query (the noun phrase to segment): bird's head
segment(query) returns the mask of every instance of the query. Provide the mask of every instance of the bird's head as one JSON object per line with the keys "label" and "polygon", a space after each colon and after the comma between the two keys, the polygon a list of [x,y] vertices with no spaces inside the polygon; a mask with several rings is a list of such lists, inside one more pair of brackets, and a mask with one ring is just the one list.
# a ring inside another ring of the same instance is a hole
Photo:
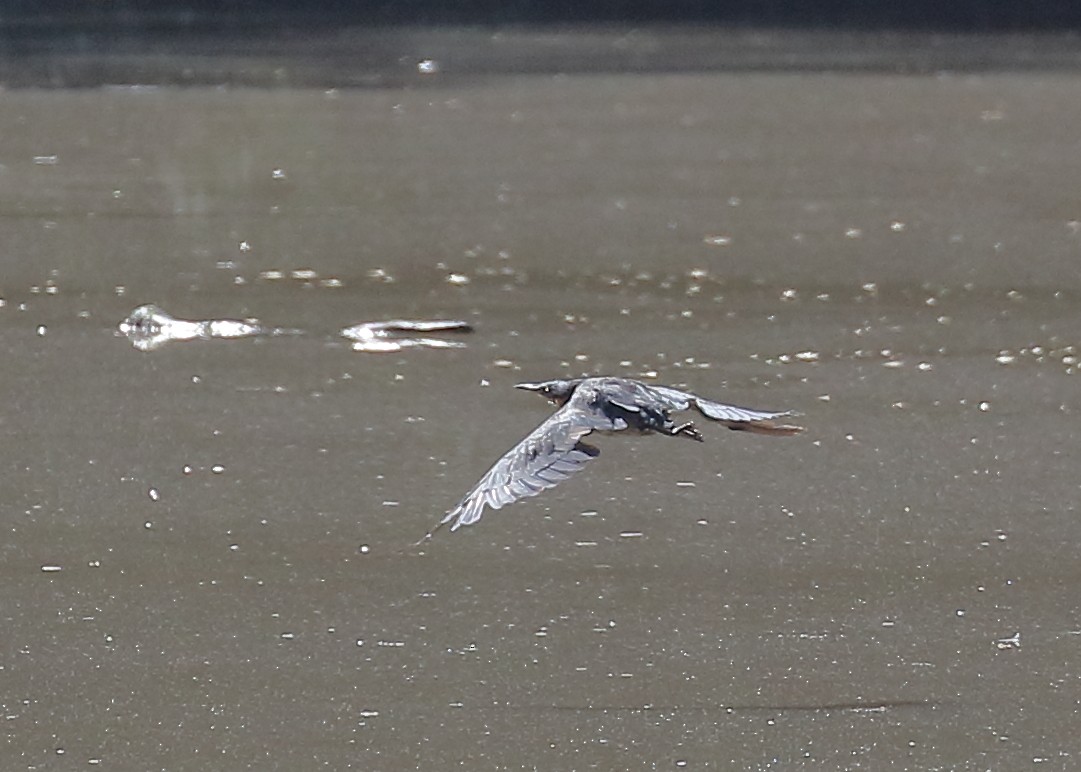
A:
{"label": "bird's head", "polygon": [[534,392],[544,397],[554,404],[561,405],[565,404],[582,379],[565,380],[560,379],[541,382],[516,383],[515,388]]}

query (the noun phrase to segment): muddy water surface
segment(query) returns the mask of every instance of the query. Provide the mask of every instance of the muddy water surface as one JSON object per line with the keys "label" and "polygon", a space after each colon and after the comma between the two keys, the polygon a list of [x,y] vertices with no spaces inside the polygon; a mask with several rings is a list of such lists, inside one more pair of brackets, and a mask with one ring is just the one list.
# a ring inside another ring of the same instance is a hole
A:
{"label": "muddy water surface", "polygon": [[[1054,74],[919,77],[748,74],[521,76],[404,91],[111,89],[2,93],[0,383],[9,408],[0,416],[3,762],[4,769],[768,769],[1074,769],[1081,754],[1081,623],[1077,449],[1081,228],[1077,78]],[[488,515],[476,526],[406,551],[497,457],[546,416],[550,408],[512,383],[580,373],[626,374],[689,387],[720,400],[801,411],[807,432],[795,438],[750,437],[705,425],[705,445],[658,437],[601,437],[601,458],[558,490]],[[181,341],[144,353],[116,334],[116,323],[144,302],[187,320],[256,318],[304,335]],[[400,318],[464,319],[476,327],[460,349],[357,353],[337,331],[356,322]]]}

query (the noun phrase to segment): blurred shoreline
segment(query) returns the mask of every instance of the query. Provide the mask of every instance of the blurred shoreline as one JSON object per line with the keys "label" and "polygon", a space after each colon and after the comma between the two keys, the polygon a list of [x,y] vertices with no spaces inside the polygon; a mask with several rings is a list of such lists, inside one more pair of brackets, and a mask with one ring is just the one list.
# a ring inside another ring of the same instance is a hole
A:
{"label": "blurred shoreline", "polygon": [[1081,65],[1081,38],[1073,32],[993,33],[776,29],[691,25],[633,26],[626,24],[484,27],[339,26],[270,24],[209,26],[81,24],[22,24],[5,20],[0,41],[0,85],[9,88],[91,88],[111,85],[378,88],[439,85],[498,75],[699,72],[865,72],[922,75],[952,72],[1076,71]]}

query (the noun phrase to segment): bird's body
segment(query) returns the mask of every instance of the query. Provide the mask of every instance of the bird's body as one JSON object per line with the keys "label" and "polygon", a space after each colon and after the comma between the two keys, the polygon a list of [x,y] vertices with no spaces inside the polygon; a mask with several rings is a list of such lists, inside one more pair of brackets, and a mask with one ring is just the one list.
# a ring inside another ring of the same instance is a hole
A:
{"label": "bird's body", "polygon": [[449,524],[452,531],[479,521],[485,507],[498,509],[521,498],[535,495],[562,482],[599,454],[598,448],[584,442],[583,438],[594,432],[612,433],[628,430],[643,434],[659,433],[702,441],[703,437],[691,421],[679,424],[672,420],[671,413],[694,408],[707,418],[733,429],[773,435],[789,435],[800,431],[801,427],[774,423],[775,419],[792,414],[787,411],[775,412],[750,409],[704,399],[690,392],[620,377],[591,377],[517,384],[521,388],[540,394],[561,407],[495,463],[469,492],[421,541],[427,540],[436,531]]}

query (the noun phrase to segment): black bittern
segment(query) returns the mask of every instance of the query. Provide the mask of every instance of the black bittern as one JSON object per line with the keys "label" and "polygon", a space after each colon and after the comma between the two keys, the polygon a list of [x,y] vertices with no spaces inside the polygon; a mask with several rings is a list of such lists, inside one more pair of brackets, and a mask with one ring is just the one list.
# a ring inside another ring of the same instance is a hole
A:
{"label": "black bittern", "polygon": [[536,495],[559,484],[600,453],[597,448],[582,440],[593,432],[613,433],[628,430],[643,434],[656,433],[702,441],[702,435],[692,422],[676,423],[670,413],[694,408],[704,416],[731,429],[770,435],[793,435],[803,427],[775,422],[777,418],[792,415],[791,411],[762,411],[708,400],[683,390],[616,377],[588,377],[519,384],[515,387],[538,393],[561,407],[495,463],[469,492],[418,543],[422,543],[448,523],[451,531],[478,522],[486,506],[499,509],[522,498]]}

